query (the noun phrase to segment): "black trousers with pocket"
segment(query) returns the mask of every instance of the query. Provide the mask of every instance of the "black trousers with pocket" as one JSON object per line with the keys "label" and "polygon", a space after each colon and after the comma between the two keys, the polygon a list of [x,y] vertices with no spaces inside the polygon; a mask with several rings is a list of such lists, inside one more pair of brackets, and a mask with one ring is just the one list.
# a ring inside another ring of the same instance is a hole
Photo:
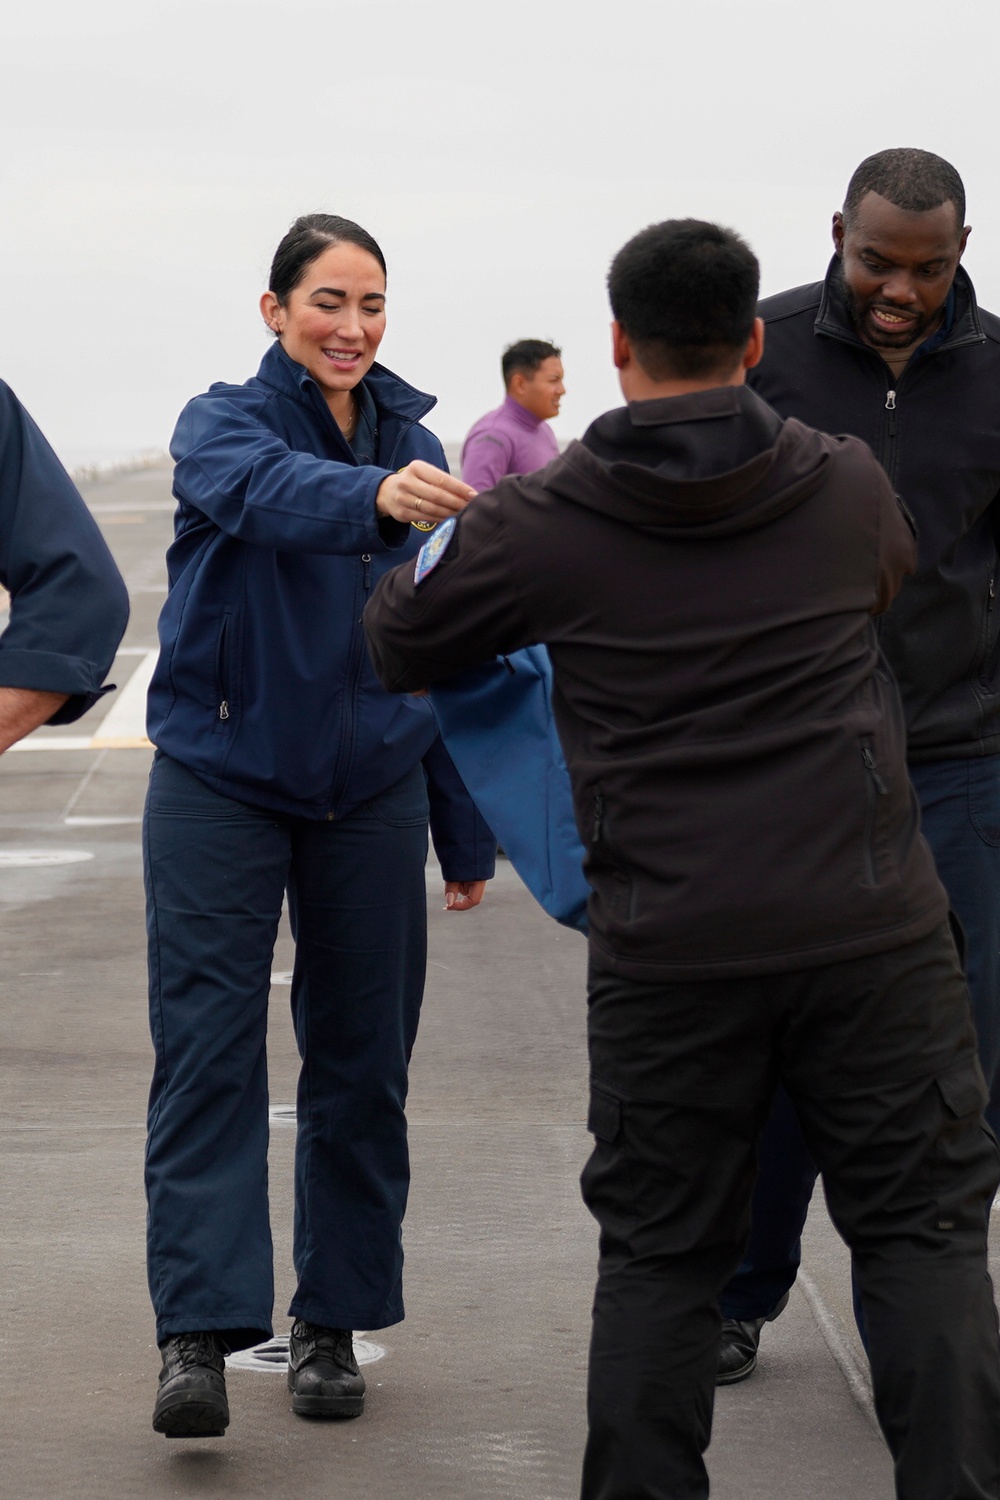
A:
{"label": "black trousers with pocket", "polygon": [[996,1500],[1000,1495],[1000,1344],[985,1244],[990,1203],[1000,1180],[1000,1149],[981,1116],[985,1097],[967,991],[950,932],[946,925],[914,944],[843,963],[765,977],[656,983],[616,977],[592,957],[589,991],[590,1118],[596,1145],[582,1177],[584,1199],[601,1227],[588,1390],[589,1435],[582,1482],[582,1500],[702,1500],[709,1492],[703,1456],[710,1437],[720,1322],[716,1299],[740,1261],[746,1240],[758,1142],[779,1080],[789,1091],[823,1178],[831,1216],[853,1253],[867,1320],[877,1412],[893,1458],[899,1500]]}

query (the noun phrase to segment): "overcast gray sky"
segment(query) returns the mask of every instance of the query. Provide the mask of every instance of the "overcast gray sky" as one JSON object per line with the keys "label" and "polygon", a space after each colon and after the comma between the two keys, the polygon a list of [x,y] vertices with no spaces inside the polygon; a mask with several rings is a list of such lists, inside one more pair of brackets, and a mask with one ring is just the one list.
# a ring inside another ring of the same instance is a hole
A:
{"label": "overcast gray sky", "polygon": [[551,337],[563,346],[568,390],[556,431],[570,437],[619,397],[610,366],[604,279],[613,251],[640,226],[670,216],[716,217],[745,233],[762,260],[765,292],[821,277],[829,256],[829,220],[859,159],[885,146],[919,145],[950,158],[965,177],[974,232],[965,258],[983,304],[1000,309],[1000,186],[996,84],[1000,13],[996,0],[909,1],[905,6],[777,0],[512,0],[484,6],[469,0],[35,0],[3,20],[1,266],[7,306],[2,374],[71,464],[165,446],[183,401],[215,380],[247,379],[267,346],[256,305],[276,242],[298,212],[335,211],[359,220],[379,238],[389,263],[389,323],[380,358],[440,402],[429,423],[447,441],[500,399],[499,350],[518,336]]}

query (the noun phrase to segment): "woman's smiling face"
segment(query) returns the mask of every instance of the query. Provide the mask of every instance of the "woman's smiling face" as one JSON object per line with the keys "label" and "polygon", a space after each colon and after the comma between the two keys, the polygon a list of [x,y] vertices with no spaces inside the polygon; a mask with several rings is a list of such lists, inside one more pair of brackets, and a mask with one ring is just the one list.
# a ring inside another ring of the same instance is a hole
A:
{"label": "woman's smiling face", "polygon": [[267,324],[276,331],[287,354],[309,371],[329,403],[354,388],[371,367],[385,330],[385,276],[376,258],[358,246],[346,242],[331,245],[310,263],[282,306],[271,291],[261,298],[261,310]]}

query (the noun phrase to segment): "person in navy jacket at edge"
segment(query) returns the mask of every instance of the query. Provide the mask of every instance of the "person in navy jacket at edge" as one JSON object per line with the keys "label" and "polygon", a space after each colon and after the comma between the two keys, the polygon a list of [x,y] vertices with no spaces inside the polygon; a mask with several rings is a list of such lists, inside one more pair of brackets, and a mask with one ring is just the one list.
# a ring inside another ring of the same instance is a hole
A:
{"label": "person in navy jacket at edge", "polygon": [[350,1330],[388,1326],[403,1318],[401,1226],[409,1183],[404,1101],[424,982],[428,811],[450,911],[476,907],[494,870],[495,844],[442,746],[429,702],[386,694],[369,664],[360,617],[371,588],[388,567],[414,554],[438,521],[460,513],[475,491],[448,474],[440,442],[419,424],[435,402],[374,361],[385,327],[386,264],[376,241],[358,225],[336,216],[299,218],[278,247],[260,312],[276,338],[254,378],[239,386],[218,384],[186,405],[172,440],[178,506],[147,723],[155,747],[144,827],[153,1070],[146,1169],[149,1279],[163,1361],[152,1426],[170,1437],[222,1435],[229,1420],[223,1357],[272,1336],[273,1268],[267,1194],[268,1101],[265,1042],[272,953],[284,894],[297,947],[290,1002],[302,1064],[298,1088],[294,1244],[296,1277],[288,1376],[294,1412],[321,1417],[358,1416],[365,1400]]}
{"label": "person in navy jacket at edge", "polygon": [[8,386],[0,381],[0,581],[11,597],[9,621],[0,638],[0,753],[44,723],[63,724],[77,720],[111,688],[102,686],[128,622],[129,606],[127,590],[96,523],[50,445]]}

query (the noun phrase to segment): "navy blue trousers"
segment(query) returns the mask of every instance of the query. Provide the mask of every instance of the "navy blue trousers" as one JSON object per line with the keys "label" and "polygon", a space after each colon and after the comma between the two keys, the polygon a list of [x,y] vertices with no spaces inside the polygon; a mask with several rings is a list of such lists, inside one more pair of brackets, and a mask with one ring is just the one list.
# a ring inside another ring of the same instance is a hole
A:
{"label": "navy blue trousers", "polygon": [[294,1256],[297,1284],[289,1315],[332,1327],[382,1328],[403,1318],[401,1229],[409,1178],[405,1115],[408,1063],[417,1028],[425,972],[427,793],[420,765],[398,784],[334,823],[290,818],[219,795],[176,762],[158,753],[152,769],[144,822],[151,1029],[155,1052],[146,1165],[149,1282],[160,1342],[181,1331],[213,1330],[235,1350],[270,1337],[274,1290],[267,1179],[268,1105],[266,1026],[273,949],[284,895],[297,948],[290,1003],[302,1065],[297,1097]]}
{"label": "navy blue trousers", "polygon": [[[964,964],[973,1008],[980,1062],[990,1095],[985,1118],[1000,1135],[1000,756],[912,764],[908,770],[921,806],[922,827],[965,938]],[[760,1147],[760,1166],[752,1202],[752,1228],[744,1260],[719,1300],[723,1317],[741,1320],[766,1316],[795,1281],[801,1257],[801,1236],[818,1171],[787,1095],[780,1090]]]}

